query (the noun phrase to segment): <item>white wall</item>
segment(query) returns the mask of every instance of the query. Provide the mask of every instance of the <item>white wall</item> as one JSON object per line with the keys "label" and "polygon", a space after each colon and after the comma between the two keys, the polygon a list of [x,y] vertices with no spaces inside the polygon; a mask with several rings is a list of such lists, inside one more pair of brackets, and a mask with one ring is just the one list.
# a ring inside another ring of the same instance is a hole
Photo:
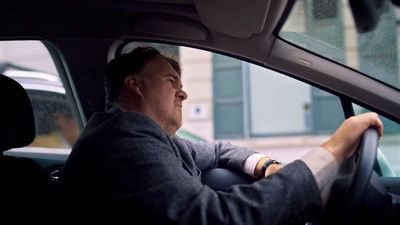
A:
{"label": "white wall", "polygon": [[250,96],[251,133],[254,135],[292,133],[304,132],[312,128],[308,126],[306,119],[310,114],[309,110],[306,110],[306,105],[311,105],[311,93],[310,86],[286,76],[282,76],[275,72],[255,65],[250,65],[249,72],[250,86],[249,90]]}
{"label": "white wall", "polygon": [[212,54],[209,52],[184,47],[180,47],[180,59],[183,66],[182,76],[183,88],[188,94],[188,99],[184,102],[183,115],[183,124],[182,128],[192,132],[208,140],[213,140],[213,130],[212,87]]}

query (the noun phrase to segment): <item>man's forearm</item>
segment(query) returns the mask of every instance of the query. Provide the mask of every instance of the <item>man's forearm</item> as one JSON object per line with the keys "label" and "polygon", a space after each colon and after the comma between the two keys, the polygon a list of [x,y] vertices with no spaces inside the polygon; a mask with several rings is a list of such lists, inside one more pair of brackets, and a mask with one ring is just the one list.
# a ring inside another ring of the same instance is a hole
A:
{"label": "man's forearm", "polygon": [[[321,194],[324,203],[326,203],[329,196],[331,186],[338,172],[339,164],[335,158],[330,152],[325,149],[321,147],[317,147],[302,157],[300,159],[309,167],[313,174]],[[283,165],[273,164],[268,167],[266,173],[262,175],[262,166],[270,158],[263,154],[256,153],[250,156],[246,161],[244,165],[244,172],[257,178],[270,175],[270,174],[274,173],[283,167]]]}

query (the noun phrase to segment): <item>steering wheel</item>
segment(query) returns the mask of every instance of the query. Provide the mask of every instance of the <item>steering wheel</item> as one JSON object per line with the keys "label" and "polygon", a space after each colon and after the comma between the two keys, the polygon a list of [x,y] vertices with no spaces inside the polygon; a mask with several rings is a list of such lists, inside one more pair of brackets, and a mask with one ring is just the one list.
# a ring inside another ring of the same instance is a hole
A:
{"label": "steering wheel", "polygon": [[[329,219],[326,221],[335,220],[335,224],[339,218],[341,224],[355,224],[360,216],[359,212],[361,207],[363,198],[370,181],[374,166],[376,162],[378,142],[378,134],[376,128],[368,128],[362,135],[359,146],[353,155],[342,164],[339,170],[339,175],[338,177],[332,186],[332,192],[327,204],[327,209],[326,209]],[[333,211],[333,215],[329,215],[330,211]]]}
{"label": "steering wheel", "polygon": [[240,184],[249,184],[253,183],[256,179],[248,175],[227,169],[223,168],[214,168],[209,170],[202,173],[202,182],[210,187],[215,190],[224,190],[229,188],[233,185]]}

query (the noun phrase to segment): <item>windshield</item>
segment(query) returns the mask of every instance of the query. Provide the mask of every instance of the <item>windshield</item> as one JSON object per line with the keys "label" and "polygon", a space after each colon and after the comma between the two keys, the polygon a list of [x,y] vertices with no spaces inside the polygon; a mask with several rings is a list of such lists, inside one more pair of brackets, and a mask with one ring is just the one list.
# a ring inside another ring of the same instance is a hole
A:
{"label": "windshield", "polygon": [[377,79],[386,84],[400,90],[399,62],[399,28],[398,24],[399,20],[399,9],[389,1],[384,1],[382,8],[383,13],[380,17],[379,22],[373,31],[364,32],[360,32],[356,29],[351,9],[347,0],[330,0],[326,1],[314,0],[297,0],[288,18],[280,32],[279,36],[285,40],[317,54],[354,69],[365,75]]}

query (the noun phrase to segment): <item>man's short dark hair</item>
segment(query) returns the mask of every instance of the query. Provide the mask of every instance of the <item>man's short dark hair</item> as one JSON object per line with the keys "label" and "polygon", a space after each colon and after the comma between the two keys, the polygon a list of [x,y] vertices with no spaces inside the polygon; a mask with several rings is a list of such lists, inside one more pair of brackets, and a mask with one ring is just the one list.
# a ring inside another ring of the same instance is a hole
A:
{"label": "man's short dark hair", "polygon": [[130,53],[126,53],[116,57],[109,62],[107,72],[105,78],[106,108],[106,112],[111,108],[113,103],[119,96],[121,91],[124,86],[124,82],[125,78],[129,75],[139,74],[143,72],[143,69],[147,62],[162,54],[158,50],[152,47],[140,47],[133,49]]}

